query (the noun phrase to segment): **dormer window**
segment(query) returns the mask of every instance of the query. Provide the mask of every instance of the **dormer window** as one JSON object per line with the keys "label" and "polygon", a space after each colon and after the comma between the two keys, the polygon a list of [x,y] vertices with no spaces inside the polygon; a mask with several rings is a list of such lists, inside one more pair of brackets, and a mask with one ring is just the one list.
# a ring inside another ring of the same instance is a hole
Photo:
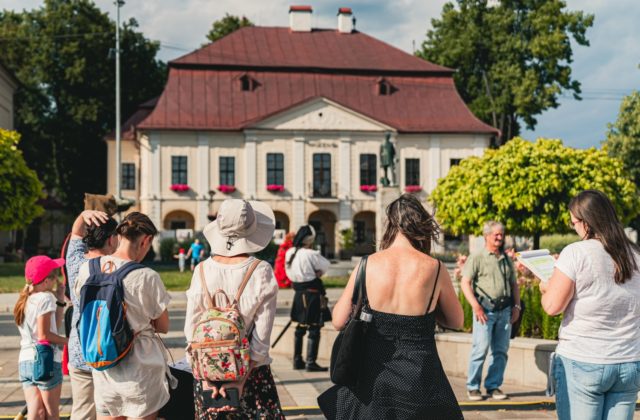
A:
{"label": "dormer window", "polygon": [[377,82],[377,94],[381,96],[384,96],[391,95],[394,90],[392,85],[385,79],[384,78],[380,78]]}
{"label": "dormer window", "polygon": [[244,74],[238,78],[240,86],[241,91],[253,91],[258,85],[257,81],[245,73],[246,74]]}

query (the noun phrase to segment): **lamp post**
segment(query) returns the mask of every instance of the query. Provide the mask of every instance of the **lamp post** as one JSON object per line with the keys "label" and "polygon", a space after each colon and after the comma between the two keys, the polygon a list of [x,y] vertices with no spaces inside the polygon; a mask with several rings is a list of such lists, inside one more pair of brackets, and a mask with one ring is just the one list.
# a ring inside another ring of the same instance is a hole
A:
{"label": "lamp post", "polygon": [[119,32],[120,20],[120,7],[126,3],[122,0],[116,0],[114,4],[116,5],[116,36],[115,59],[116,86],[115,89],[115,107],[116,111],[115,132],[115,154],[116,166],[115,170],[116,182],[116,198],[117,200],[121,199],[121,133],[120,88],[120,36]]}

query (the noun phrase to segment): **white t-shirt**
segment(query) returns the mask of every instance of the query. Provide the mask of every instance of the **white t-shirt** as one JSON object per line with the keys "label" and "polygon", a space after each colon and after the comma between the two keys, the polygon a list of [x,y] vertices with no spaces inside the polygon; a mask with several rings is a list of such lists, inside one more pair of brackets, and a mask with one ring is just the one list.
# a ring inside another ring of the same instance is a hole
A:
{"label": "white t-shirt", "polygon": [[300,248],[289,267],[288,263],[296,249],[292,247],[285,253],[285,269],[287,276],[291,281],[297,283],[313,281],[317,276],[316,271],[319,271],[324,274],[328,269],[331,263],[317,251],[306,248]]}
{"label": "white t-shirt", "polygon": [[[160,317],[168,306],[170,298],[158,273],[150,268],[144,267],[131,272],[123,279],[124,299],[127,306],[126,316],[130,327],[136,335],[133,341],[132,350],[115,366],[103,371],[92,370],[96,408],[101,412],[108,411],[110,416],[145,417],[162,408],[169,399],[169,386],[167,381],[168,361],[165,349],[159,338],[155,336],[151,321]],[[85,262],[80,268],[75,286],[75,293],[79,296],[82,288],[90,274],[89,263]],[[117,270],[129,261],[111,256],[100,257],[100,262],[103,266],[109,261],[114,263]]]}
{"label": "white t-shirt", "polygon": [[[269,354],[271,334],[276,313],[278,286],[273,273],[272,267],[267,263],[263,261],[258,264],[239,299],[239,310],[245,322],[245,332],[249,332],[253,328],[250,344],[250,358],[257,366],[268,365],[272,360]],[[234,298],[250,265],[255,261],[255,257],[250,257],[236,264],[222,264],[208,257],[202,264],[208,292],[210,295],[218,289],[223,289],[231,301]],[[187,291],[187,305],[184,330],[187,341],[191,341],[194,327],[207,308],[206,292],[201,289],[200,270],[198,266],[194,271],[190,287]]]}
{"label": "white t-shirt", "polygon": [[[614,278],[614,261],[605,250],[601,242],[593,238],[568,245],[561,253],[556,263],[557,268],[575,282],[575,292],[565,311],[559,334],[559,343],[555,352],[565,357],[581,362],[600,364],[610,364],[640,361],[640,272],[636,271],[624,284],[616,284]],[[636,262],[640,268],[640,256],[636,255]]]}
{"label": "white t-shirt", "polygon": [[[25,308],[25,315],[23,325],[18,327],[21,337],[20,345],[19,362],[26,361],[32,361],[35,357],[34,351],[36,342],[38,341],[37,330],[37,317],[51,312],[50,325],[50,331],[57,334],[56,311],[56,299],[52,292],[38,292],[30,295]],[[57,345],[53,345],[54,351],[54,362],[61,362],[61,352]]]}

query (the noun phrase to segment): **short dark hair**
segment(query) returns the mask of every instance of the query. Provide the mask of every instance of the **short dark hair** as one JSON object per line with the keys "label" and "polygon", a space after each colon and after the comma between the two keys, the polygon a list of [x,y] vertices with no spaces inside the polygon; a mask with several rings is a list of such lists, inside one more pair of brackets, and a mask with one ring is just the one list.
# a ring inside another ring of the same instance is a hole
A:
{"label": "short dark hair", "polygon": [[87,227],[86,232],[82,240],[85,245],[90,249],[99,249],[104,247],[109,237],[116,234],[117,222],[113,218],[109,217],[107,221],[97,226],[92,224]]}
{"label": "short dark hair", "polygon": [[385,226],[385,231],[380,245],[380,249],[386,249],[392,244],[398,233],[402,233],[409,241],[415,249],[426,254],[430,254],[432,241],[436,241],[439,235],[440,229],[436,221],[427,211],[419,200],[413,194],[403,194],[397,199],[390,203],[386,210],[386,214],[387,218]]}

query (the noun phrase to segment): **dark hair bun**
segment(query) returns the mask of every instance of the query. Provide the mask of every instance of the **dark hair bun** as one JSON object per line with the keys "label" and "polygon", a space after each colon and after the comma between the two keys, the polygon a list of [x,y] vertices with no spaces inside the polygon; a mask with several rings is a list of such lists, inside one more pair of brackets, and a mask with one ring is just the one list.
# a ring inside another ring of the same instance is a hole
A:
{"label": "dark hair bun", "polygon": [[132,212],[126,216],[116,228],[116,232],[123,237],[134,242],[139,236],[148,235],[155,236],[158,232],[152,221],[145,214],[138,212]]}
{"label": "dark hair bun", "polygon": [[98,226],[92,225],[87,226],[86,233],[81,241],[90,249],[99,249],[105,246],[108,238],[116,233],[117,223],[113,218],[109,218],[106,222]]}

